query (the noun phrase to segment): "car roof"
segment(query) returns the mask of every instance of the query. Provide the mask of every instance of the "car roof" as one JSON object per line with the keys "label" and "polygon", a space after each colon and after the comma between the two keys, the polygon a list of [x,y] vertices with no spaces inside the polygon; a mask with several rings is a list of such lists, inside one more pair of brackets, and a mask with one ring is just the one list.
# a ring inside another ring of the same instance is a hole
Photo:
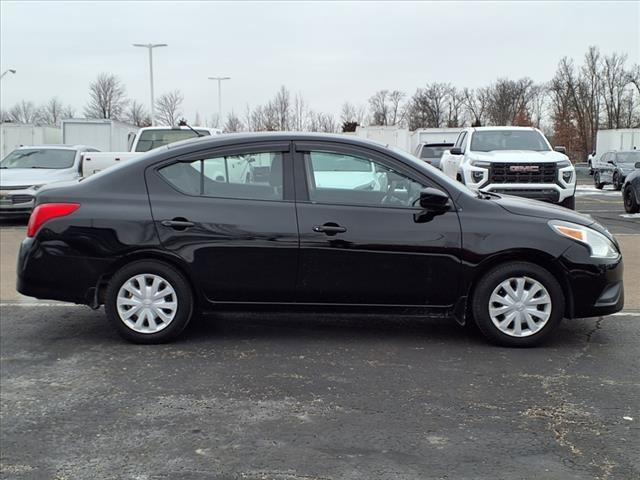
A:
{"label": "car roof", "polygon": [[537,130],[537,129],[533,127],[515,126],[484,126],[482,127],[471,127],[471,129],[475,131],[508,130],[533,130],[533,131]]}
{"label": "car roof", "polygon": [[172,143],[160,148],[171,150],[199,150],[212,147],[245,143],[257,143],[263,141],[329,141],[354,145],[359,145],[368,147],[385,148],[387,144],[351,135],[304,132],[253,132],[231,133],[212,136],[198,137]]}

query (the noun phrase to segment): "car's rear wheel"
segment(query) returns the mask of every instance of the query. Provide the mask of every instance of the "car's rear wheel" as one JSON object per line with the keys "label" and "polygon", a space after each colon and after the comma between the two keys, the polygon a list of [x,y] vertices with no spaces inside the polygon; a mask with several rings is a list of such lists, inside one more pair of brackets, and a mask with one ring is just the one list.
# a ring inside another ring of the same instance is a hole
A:
{"label": "car's rear wheel", "polygon": [[111,278],[106,291],[105,308],[107,316],[120,335],[127,340],[136,343],[160,343],[172,340],[182,332],[190,320],[193,312],[193,294],[187,281],[181,273],[167,264],[156,261],[137,261],[122,268]]}
{"label": "car's rear wheel", "polygon": [[595,172],[594,175],[594,185],[596,189],[602,189],[604,185],[600,180],[600,176],[599,172]]}
{"label": "car's rear wheel", "polygon": [[620,191],[622,187],[621,177],[620,176],[618,172],[615,172],[613,176],[613,185],[615,190]]}
{"label": "car's rear wheel", "polygon": [[632,185],[627,185],[624,190],[623,194],[624,208],[627,213],[636,213],[640,212],[640,206],[637,201],[636,197],[631,186]]}
{"label": "car's rear wheel", "polygon": [[472,298],[472,312],[479,329],[491,341],[500,345],[514,347],[529,347],[539,344],[556,328],[562,319],[565,308],[565,298],[561,287],[553,275],[542,267],[526,262],[515,262],[500,265],[486,273],[478,282]]}

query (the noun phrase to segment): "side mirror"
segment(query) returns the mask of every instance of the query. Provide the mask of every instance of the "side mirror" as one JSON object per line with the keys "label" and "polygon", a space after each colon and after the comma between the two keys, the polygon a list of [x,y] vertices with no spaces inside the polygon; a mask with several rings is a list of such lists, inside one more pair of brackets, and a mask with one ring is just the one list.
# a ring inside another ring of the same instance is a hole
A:
{"label": "side mirror", "polygon": [[558,152],[566,155],[566,147],[561,145],[559,145],[554,147],[554,150]]}
{"label": "side mirror", "polygon": [[613,165],[615,165],[615,162],[612,160],[608,160],[607,163]]}
{"label": "side mirror", "polygon": [[450,150],[450,154],[453,155],[462,155],[463,153],[461,148],[459,147],[452,147]]}
{"label": "side mirror", "polygon": [[447,208],[449,200],[449,195],[441,190],[431,187],[427,187],[420,191],[419,203],[421,207],[427,210],[444,210]]}

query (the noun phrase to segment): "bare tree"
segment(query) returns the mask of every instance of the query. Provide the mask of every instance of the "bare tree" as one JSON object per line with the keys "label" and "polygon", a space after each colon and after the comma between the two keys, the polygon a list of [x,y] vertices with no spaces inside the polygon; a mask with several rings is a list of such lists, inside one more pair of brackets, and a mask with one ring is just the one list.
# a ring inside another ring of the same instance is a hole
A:
{"label": "bare tree", "polygon": [[463,114],[464,98],[463,93],[459,91],[453,86],[448,90],[447,101],[447,127],[461,127],[464,121]]}
{"label": "bare tree", "polygon": [[142,103],[140,103],[135,100],[133,100],[126,110],[124,117],[128,123],[135,125],[139,127],[145,127],[151,125],[151,119],[145,108]]}
{"label": "bare tree", "polygon": [[474,90],[464,88],[462,93],[464,105],[466,106],[469,115],[472,119],[472,126],[480,126],[486,123],[486,114],[489,101],[489,91],[488,86]]}
{"label": "bare tree", "polygon": [[110,74],[102,73],[89,85],[90,97],[89,102],[85,108],[85,116],[88,118],[101,118],[118,120],[122,118],[126,106],[128,102],[126,98],[126,90],[124,86],[117,76]]}
{"label": "bare tree", "polygon": [[309,118],[309,112],[307,104],[305,100],[299,92],[295,97],[292,110],[291,121],[291,125],[294,130],[299,131],[304,131],[307,129]]}
{"label": "bare tree", "polygon": [[36,124],[40,122],[40,112],[33,102],[22,100],[12,107],[8,112],[9,119],[14,123],[31,124]]}
{"label": "bare tree", "polygon": [[621,55],[614,53],[604,57],[602,68],[602,82],[603,84],[602,93],[605,109],[605,126],[610,129],[621,128],[622,124],[622,105],[625,94],[625,88],[630,82],[630,75],[625,69],[626,55]]}
{"label": "bare tree", "polygon": [[40,112],[40,119],[42,123],[50,125],[57,125],[62,118],[63,108],[62,104],[57,97],[53,97],[45,104],[41,107]]}
{"label": "bare tree", "polygon": [[366,122],[366,107],[363,105],[357,105],[349,102],[345,102],[342,106],[341,110],[340,119],[340,123],[353,123],[359,125],[364,125]]}
{"label": "bare tree", "polygon": [[182,114],[181,107],[184,98],[180,90],[174,90],[160,96],[155,103],[156,119],[161,124],[170,126],[177,125],[177,123]]}
{"label": "bare tree", "polygon": [[276,94],[274,99],[272,105],[277,114],[277,130],[283,131],[290,129],[290,122],[291,104],[290,93],[283,84]]}
{"label": "bare tree", "polygon": [[396,90],[389,92],[389,90],[380,90],[369,98],[369,103],[371,115],[371,121],[372,125],[389,126],[400,124],[404,119],[405,110],[402,106],[402,101],[405,96],[403,92]]}
{"label": "bare tree", "polygon": [[313,132],[332,133],[337,132],[337,124],[335,118],[331,114],[319,112],[310,112],[309,130]]}
{"label": "bare tree", "polygon": [[228,116],[224,128],[224,132],[226,133],[241,132],[244,128],[242,122],[238,116],[232,111]]}
{"label": "bare tree", "polygon": [[426,128],[437,128],[445,125],[451,86],[445,83],[434,83],[426,85],[424,88],[418,88],[410,101],[408,109],[409,125],[409,129]]}

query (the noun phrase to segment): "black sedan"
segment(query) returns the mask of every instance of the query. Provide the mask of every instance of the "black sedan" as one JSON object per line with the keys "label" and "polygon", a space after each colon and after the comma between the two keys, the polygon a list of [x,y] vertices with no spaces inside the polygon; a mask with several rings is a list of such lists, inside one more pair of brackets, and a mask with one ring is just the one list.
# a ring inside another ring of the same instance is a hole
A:
{"label": "black sedan", "polygon": [[640,161],[634,164],[635,170],[626,177],[622,188],[622,192],[625,211],[628,213],[640,213]]}
{"label": "black sedan", "polygon": [[108,318],[125,339],[142,343],[164,342],[176,337],[196,312],[241,305],[384,311],[395,309],[425,315],[450,316],[461,324],[473,320],[490,340],[507,346],[534,346],[549,335],[562,319],[606,315],[623,308],[622,256],[614,237],[593,219],[556,206],[510,196],[471,191],[409,154],[347,136],[284,133],[228,135],[169,145],[73,184],[49,186],[39,191],[18,260],[18,290],[25,295],[105,307]]}

